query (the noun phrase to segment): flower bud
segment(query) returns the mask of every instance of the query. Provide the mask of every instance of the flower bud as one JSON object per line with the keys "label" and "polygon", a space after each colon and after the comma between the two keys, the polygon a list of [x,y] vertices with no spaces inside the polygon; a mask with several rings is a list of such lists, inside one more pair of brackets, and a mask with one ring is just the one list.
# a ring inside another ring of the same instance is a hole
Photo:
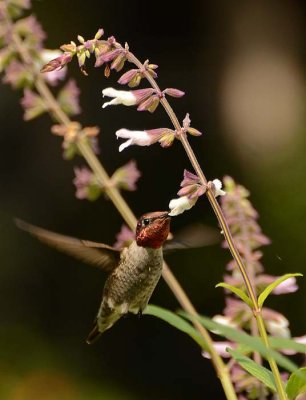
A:
{"label": "flower bud", "polygon": [[172,97],[179,98],[185,95],[186,94],[182,91],[174,88],[168,88],[164,90],[163,93],[168,95]]}

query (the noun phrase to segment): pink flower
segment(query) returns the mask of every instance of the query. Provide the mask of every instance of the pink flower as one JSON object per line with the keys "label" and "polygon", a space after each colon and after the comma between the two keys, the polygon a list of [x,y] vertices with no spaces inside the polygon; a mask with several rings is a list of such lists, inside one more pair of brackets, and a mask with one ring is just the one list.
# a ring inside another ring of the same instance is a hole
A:
{"label": "pink flower", "polygon": [[180,185],[182,187],[177,194],[181,197],[182,196],[187,196],[191,199],[200,197],[201,196],[206,192],[207,188],[200,183],[200,180],[198,176],[192,173],[187,170],[184,170],[184,178]]}
{"label": "pink flower", "polygon": [[25,111],[24,116],[24,120],[28,121],[37,117],[46,111],[46,107],[44,102],[39,95],[35,93],[29,89],[25,89],[23,98],[21,100],[21,104]]}
{"label": "pink flower", "polygon": [[[298,343],[300,343],[306,345],[306,335],[299,337],[294,337],[291,339]],[[289,349],[281,349],[280,351],[285,354],[288,355],[293,355],[299,353],[295,350]]]}
{"label": "pink flower", "polygon": [[93,201],[97,199],[100,195],[102,190],[101,186],[98,183],[93,173],[86,167],[80,168],[76,167],[74,168],[75,176],[73,182],[76,187],[76,197],[79,199],[87,199]]}
{"label": "pink flower", "polygon": [[116,236],[116,242],[114,243],[114,247],[118,249],[121,249],[130,245],[131,242],[135,239],[135,235],[127,226],[123,224],[120,231]]}
{"label": "pink flower", "polygon": [[[277,295],[282,294],[290,293],[294,292],[298,290],[298,287],[296,283],[296,278],[294,277],[290,277],[290,278],[284,281],[273,290],[273,294]],[[278,278],[279,277],[277,277],[274,278],[273,276],[274,280]]]}
{"label": "pink flower", "polygon": [[47,36],[42,27],[34,15],[27,16],[29,17],[19,19],[16,23],[15,21],[14,31],[21,36],[26,40],[28,47],[30,44],[32,48],[38,50],[42,49],[43,45],[43,41],[45,40]]}
{"label": "pink flower", "polygon": [[116,171],[111,178],[112,182],[118,187],[126,190],[135,191],[136,189],[136,183],[140,177],[141,175],[140,171],[138,169],[135,161],[131,160],[130,162],[116,170]]}
{"label": "pink flower", "polygon": [[[227,350],[226,351],[227,348],[234,349],[238,346],[233,343],[228,341],[220,341],[216,342],[213,342],[213,345],[215,349],[222,358],[230,358],[231,356]],[[210,354],[206,351],[203,351],[202,354],[203,357],[206,358],[210,359],[211,358]]]}
{"label": "pink flower", "polygon": [[11,85],[14,89],[28,86],[32,81],[32,77],[31,75],[24,67],[20,62],[16,60],[12,60],[9,64],[5,69],[5,74],[3,80],[3,82]]}
{"label": "pink flower", "polygon": [[88,187],[91,183],[92,182],[93,174],[87,167],[84,167],[80,168],[76,167],[74,168],[75,176],[73,182],[76,187],[77,191],[76,192],[76,197],[79,199],[86,199],[87,197],[88,191]]}
{"label": "pink flower", "polygon": [[69,115],[75,115],[80,113],[81,111],[79,100],[80,91],[75,81],[76,80],[70,79],[66,84],[60,91],[57,99],[61,106],[64,111]]}

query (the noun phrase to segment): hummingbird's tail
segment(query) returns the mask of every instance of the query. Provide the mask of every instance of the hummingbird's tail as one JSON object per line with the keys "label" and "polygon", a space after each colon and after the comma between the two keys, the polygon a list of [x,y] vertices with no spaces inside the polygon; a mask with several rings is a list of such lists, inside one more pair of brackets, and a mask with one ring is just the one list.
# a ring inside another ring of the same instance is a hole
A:
{"label": "hummingbird's tail", "polygon": [[[98,320],[96,319],[94,323],[94,327],[93,328],[89,334],[86,340],[87,344],[92,344],[96,342],[99,338],[103,332],[112,327],[112,326],[114,322],[113,321],[111,322],[107,320],[102,324],[98,324]],[[121,317],[119,315],[116,319],[116,320]]]}
{"label": "hummingbird's tail", "polygon": [[101,336],[102,332],[99,331],[98,324],[95,322],[94,328],[92,329],[87,338],[86,341],[87,344],[92,344],[96,342],[99,338]]}

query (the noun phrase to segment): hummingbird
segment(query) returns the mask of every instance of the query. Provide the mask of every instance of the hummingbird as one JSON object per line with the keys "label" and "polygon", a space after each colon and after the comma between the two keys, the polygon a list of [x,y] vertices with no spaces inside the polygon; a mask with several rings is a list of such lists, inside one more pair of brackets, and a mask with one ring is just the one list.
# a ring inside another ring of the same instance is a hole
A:
{"label": "hummingbird", "polygon": [[77,258],[85,262],[98,267],[109,273],[103,291],[101,304],[94,322],[94,326],[87,338],[87,343],[92,344],[99,338],[102,333],[110,328],[123,316],[129,312],[140,315],[146,307],[161,276],[163,264],[163,246],[170,232],[170,222],[171,218],[168,211],[159,211],[143,214],[137,222],[135,239],[129,246],[122,249],[117,249],[102,243],[98,243],[66,236],[43,229],[20,220],[16,220],[17,226],[31,234],[43,242],[61,251]]}

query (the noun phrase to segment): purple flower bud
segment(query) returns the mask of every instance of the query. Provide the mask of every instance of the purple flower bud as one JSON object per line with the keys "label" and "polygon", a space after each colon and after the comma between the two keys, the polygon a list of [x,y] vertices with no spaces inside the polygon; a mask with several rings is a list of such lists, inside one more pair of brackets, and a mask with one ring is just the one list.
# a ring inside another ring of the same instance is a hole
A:
{"label": "purple flower bud", "polygon": [[[65,79],[67,71],[67,67],[64,67],[64,68],[52,71],[51,70],[48,74],[44,74],[44,78],[48,83],[48,84],[52,86],[56,86],[59,82]],[[57,56],[60,56],[61,54],[60,50],[55,50],[43,49],[40,54],[41,58],[41,65],[44,65]]]}
{"label": "purple flower bud", "polygon": [[139,72],[139,70],[137,69],[132,69],[126,72],[119,78],[118,83],[121,84],[128,84]]}
{"label": "purple flower bud", "polygon": [[86,59],[87,55],[86,57],[86,52],[84,51],[82,51],[77,54],[78,64],[81,70],[84,71],[83,65],[84,67]]}
{"label": "purple flower bud", "polygon": [[109,37],[107,40],[107,44],[108,42],[109,46],[112,46],[116,44],[116,40],[114,36]]}
{"label": "purple flower bud", "polygon": [[148,73],[155,79],[158,77],[157,73],[153,70],[152,69],[148,69]]}
{"label": "purple flower bud", "polygon": [[150,69],[154,70],[158,68],[158,65],[156,64],[148,64],[148,69]]}
{"label": "purple flower bud", "polygon": [[99,67],[103,65],[105,63],[107,63],[111,61],[117,57],[121,54],[123,50],[121,49],[116,49],[109,51],[100,55],[96,60],[95,67]]}
{"label": "purple flower bud", "polygon": [[118,73],[124,66],[124,64],[126,60],[126,58],[125,54],[120,53],[116,58],[115,57],[111,65],[111,69],[115,69]]}
{"label": "purple flower bud", "polygon": [[206,193],[207,187],[202,185],[198,176],[185,169],[184,172],[184,178],[180,185],[182,187],[177,194],[181,197],[186,196],[190,199],[194,199],[199,197]]}
{"label": "purple flower bud", "polygon": [[183,121],[183,127],[186,131],[190,126],[191,122],[190,118],[189,113],[187,113]]}
{"label": "purple flower bud", "polygon": [[72,60],[73,56],[71,53],[65,52],[60,56],[50,61],[45,65],[42,67],[41,72],[43,73],[52,71],[56,71],[61,69],[68,64]]}
{"label": "purple flower bud", "polygon": [[151,88],[146,88],[144,89],[140,89],[131,91],[131,93],[135,96],[136,100],[136,104],[138,104],[144,101],[154,93],[155,93],[155,90]]}
{"label": "purple flower bud", "polygon": [[168,95],[172,97],[179,98],[185,95],[186,94],[182,91],[174,88],[168,88],[164,90],[163,93]]}
{"label": "purple flower bud", "polygon": [[203,134],[200,131],[194,128],[189,127],[189,128],[186,129],[188,133],[192,135],[193,136],[200,136]]}
{"label": "purple flower bud", "polygon": [[100,28],[95,35],[95,39],[97,40],[101,38],[103,36],[104,32],[103,28]]}
{"label": "purple flower bud", "polygon": [[189,171],[185,169],[184,172],[184,178],[180,185],[182,187],[183,187],[197,183],[201,182],[200,181],[199,177],[195,174],[194,174]]}
{"label": "purple flower bud", "polygon": [[159,104],[160,99],[159,96],[155,95],[153,95],[151,96],[139,104],[138,108],[136,109],[139,111],[148,111],[152,113],[154,112]]}

